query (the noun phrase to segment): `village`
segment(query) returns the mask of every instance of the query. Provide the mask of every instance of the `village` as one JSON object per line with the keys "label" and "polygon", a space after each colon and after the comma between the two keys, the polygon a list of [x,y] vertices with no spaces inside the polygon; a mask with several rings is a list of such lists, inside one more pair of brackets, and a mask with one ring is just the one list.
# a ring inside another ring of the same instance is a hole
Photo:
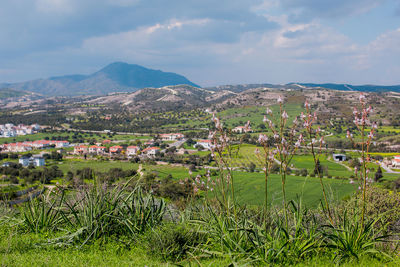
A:
{"label": "village", "polygon": [[5,124],[1,124],[0,127],[0,138],[2,137],[4,138],[20,136],[29,135],[39,132],[41,128],[39,124],[25,125],[23,124],[15,125],[11,123],[7,123]]}

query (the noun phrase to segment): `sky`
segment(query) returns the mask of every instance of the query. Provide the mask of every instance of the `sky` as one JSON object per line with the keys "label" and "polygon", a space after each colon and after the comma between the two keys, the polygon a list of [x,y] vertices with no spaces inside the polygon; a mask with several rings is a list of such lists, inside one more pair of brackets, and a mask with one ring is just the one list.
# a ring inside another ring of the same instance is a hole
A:
{"label": "sky", "polygon": [[178,0],[3,0],[0,13],[0,82],[17,82],[68,74],[90,74],[115,61],[120,61],[181,74],[200,86],[213,86],[226,84],[310,82],[319,83],[326,82],[360,84],[379,84],[383,85],[400,84],[400,0]]}

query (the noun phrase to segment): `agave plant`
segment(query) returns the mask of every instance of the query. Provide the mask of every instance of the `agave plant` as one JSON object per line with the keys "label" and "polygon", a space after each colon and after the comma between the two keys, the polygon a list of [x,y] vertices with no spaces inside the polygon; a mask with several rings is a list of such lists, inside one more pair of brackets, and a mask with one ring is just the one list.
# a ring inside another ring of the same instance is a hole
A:
{"label": "agave plant", "polygon": [[[57,228],[62,222],[62,217],[61,210],[64,200],[65,194],[62,190],[60,196],[50,194],[46,195],[43,194],[36,198],[28,200],[22,209],[23,223],[29,231],[37,233],[41,231],[49,230],[53,230]],[[53,200],[50,199],[53,198]]]}
{"label": "agave plant", "polygon": [[334,260],[340,263],[346,260],[353,259],[359,260],[362,256],[378,256],[391,257],[381,249],[379,249],[378,245],[388,241],[389,235],[382,234],[383,227],[377,228],[373,226],[382,218],[379,217],[374,220],[368,220],[367,222],[363,222],[359,219],[357,214],[349,216],[346,210],[342,216],[338,216],[338,222],[336,223],[336,227],[329,225],[325,226],[325,231],[323,231],[324,241],[324,246],[331,249],[335,252]]}

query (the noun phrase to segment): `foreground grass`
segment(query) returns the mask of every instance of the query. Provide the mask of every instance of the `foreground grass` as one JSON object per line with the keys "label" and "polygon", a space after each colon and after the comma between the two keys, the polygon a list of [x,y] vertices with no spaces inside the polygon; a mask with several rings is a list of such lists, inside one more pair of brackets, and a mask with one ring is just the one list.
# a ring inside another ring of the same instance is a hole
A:
{"label": "foreground grass", "polygon": [[[76,247],[66,248],[45,247],[38,245],[54,235],[53,233],[43,234],[35,234],[21,233],[11,228],[6,228],[3,224],[0,228],[0,265],[3,266],[178,266],[229,266],[232,262],[228,255],[222,258],[216,259],[201,258],[195,259],[187,259],[178,263],[171,263],[163,261],[156,257],[148,254],[145,248],[138,245],[131,247],[127,247],[121,243],[116,241],[111,241],[105,244],[99,243],[85,246],[81,248]],[[396,257],[392,262],[384,262],[371,258],[362,258],[358,261],[352,261],[344,263],[340,266],[400,266],[400,258]],[[336,266],[328,256],[319,256],[305,261],[295,266]],[[238,262],[238,266],[248,266],[248,263]]]}

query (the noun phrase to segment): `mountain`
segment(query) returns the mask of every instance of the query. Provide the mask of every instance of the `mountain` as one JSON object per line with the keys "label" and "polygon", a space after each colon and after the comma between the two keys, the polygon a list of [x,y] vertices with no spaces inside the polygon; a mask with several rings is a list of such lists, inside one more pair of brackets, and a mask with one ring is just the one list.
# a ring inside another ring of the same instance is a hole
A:
{"label": "mountain", "polygon": [[10,88],[14,89],[34,92],[42,94],[46,96],[61,96],[84,95],[98,95],[116,92],[134,92],[140,89],[150,87],[156,88],[164,86],[186,84],[196,87],[200,87],[193,83],[183,76],[175,73],[165,72],[158,70],[149,69],[135,64],[129,64],[121,62],[115,62],[92,74],[88,75],[72,75],[53,77],[46,79],[39,79],[26,82],[10,84],[1,84],[0,88]]}

